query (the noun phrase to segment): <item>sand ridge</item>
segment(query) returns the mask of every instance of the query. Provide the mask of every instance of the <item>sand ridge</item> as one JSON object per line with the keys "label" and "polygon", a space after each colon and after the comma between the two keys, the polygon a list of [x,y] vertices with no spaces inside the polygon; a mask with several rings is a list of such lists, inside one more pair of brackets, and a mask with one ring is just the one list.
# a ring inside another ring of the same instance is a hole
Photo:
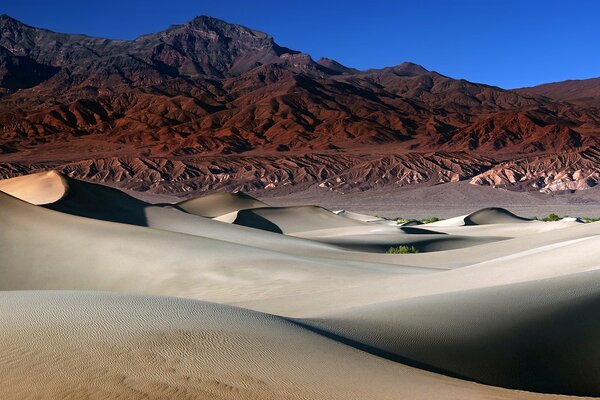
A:
{"label": "sand ridge", "polygon": [[8,179],[0,180],[0,191],[21,199],[30,203],[38,205],[52,203],[56,202],[64,196],[66,192],[66,183],[63,175],[55,171],[48,171]]}
{"label": "sand ridge", "polygon": [[198,197],[176,203],[178,207],[189,213],[205,217],[216,217],[243,209],[253,209],[257,208],[268,207],[266,203],[256,199],[249,195],[241,192],[234,193],[215,193],[204,196]]}

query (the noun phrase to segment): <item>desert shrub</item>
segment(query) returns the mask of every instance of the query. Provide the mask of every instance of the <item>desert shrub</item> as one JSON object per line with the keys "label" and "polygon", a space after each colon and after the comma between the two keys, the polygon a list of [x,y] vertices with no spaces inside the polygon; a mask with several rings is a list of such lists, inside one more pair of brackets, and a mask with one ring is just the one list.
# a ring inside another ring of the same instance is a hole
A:
{"label": "desert shrub", "polygon": [[409,222],[415,221],[420,222],[424,224],[435,222],[443,220],[443,219],[436,217],[425,218],[421,219],[409,218],[398,217],[393,220],[399,225],[404,224],[404,223]]}
{"label": "desert shrub", "polygon": [[388,254],[404,254],[419,253],[418,249],[414,246],[411,246],[402,245],[398,246],[394,246],[390,247],[387,251]]}
{"label": "desert shrub", "polygon": [[421,222],[424,224],[436,222],[444,220],[442,218],[434,217],[429,217],[431,218],[427,218],[421,219]]}
{"label": "desert shrub", "polygon": [[600,221],[600,218],[592,217],[583,217],[584,222],[587,223],[596,222]]}
{"label": "desert shrub", "polygon": [[558,221],[562,218],[561,217],[554,213],[552,213],[547,216],[540,219],[541,221],[548,222],[553,222]]}
{"label": "desert shrub", "polygon": [[419,221],[419,220],[411,218],[407,218],[397,217],[399,218],[395,218],[394,220],[397,225],[400,225],[409,222],[415,221]]}

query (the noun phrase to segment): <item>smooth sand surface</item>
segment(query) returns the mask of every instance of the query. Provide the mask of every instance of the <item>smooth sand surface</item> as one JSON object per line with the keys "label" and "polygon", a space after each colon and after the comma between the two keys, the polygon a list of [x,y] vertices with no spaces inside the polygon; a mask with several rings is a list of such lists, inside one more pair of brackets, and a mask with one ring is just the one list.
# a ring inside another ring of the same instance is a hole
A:
{"label": "smooth sand surface", "polygon": [[404,363],[496,386],[519,388],[540,392],[600,395],[600,338],[597,334],[600,330],[600,270],[568,276],[560,279],[538,280],[524,283],[381,303],[339,311],[307,323],[314,327],[366,347],[372,352]]}
{"label": "smooth sand surface", "polygon": [[[189,201],[187,205],[152,205],[110,188],[76,181],[51,172],[0,184],[0,237],[0,398],[108,398],[355,399],[510,399],[556,398],[562,395],[600,396],[600,323],[600,223],[527,221],[503,209],[487,209],[463,215],[450,223],[400,227],[349,214],[338,215],[322,208],[309,206],[274,208],[237,193]],[[417,254],[382,254],[389,245],[412,244],[422,251]],[[218,220],[225,215],[236,216],[233,221]]]}
{"label": "smooth sand surface", "polygon": [[[388,277],[375,282],[369,282],[349,288],[340,288],[335,291],[316,293],[309,297],[290,294],[274,303],[265,302],[259,300],[244,304],[244,306],[300,317],[364,305],[445,293],[454,293],[466,290],[507,285],[559,277],[565,277],[573,274],[600,269],[600,264],[597,260],[600,255],[600,224],[587,224],[588,231],[595,230],[596,234],[541,245],[539,240],[528,247],[521,241],[523,250],[519,251],[515,249],[507,254],[504,250],[518,247],[510,240],[478,246],[489,251],[486,261],[477,262],[426,276],[408,276],[404,278]],[[474,250],[478,247],[472,248],[404,256],[416,259],[415,264],[427,264],[426,259],[421,258],[421,263],[417,262],[420,256],[436,256],[450,259],[455,255],[463,254],[467,250]],[[497,254],[505,254],[496,256],[489,247],[496,247]],[[565,233],[563,229],[557,232]]]}
{"label": "smooth sand surface", "polygon": [[280,317],[223,305],[183,299],[108,293],[23,291],[0,293],[0,394],[3,399],[56,399],[60,398],[123,399],[344,399],[543,399],[547,396],[486,386],[447,377],[383,359],[326,337]]}

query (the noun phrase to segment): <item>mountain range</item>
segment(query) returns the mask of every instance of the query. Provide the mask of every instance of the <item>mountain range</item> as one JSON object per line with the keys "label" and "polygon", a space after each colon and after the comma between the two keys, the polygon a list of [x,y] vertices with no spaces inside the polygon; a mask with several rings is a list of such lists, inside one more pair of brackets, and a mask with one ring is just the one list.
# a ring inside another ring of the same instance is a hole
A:
{"label": "mountain range", "polygon": [[307,54],[278,45],[270,35],[203,15],[187,23],[131,40],[114,40],[59,33],[26,25],[3,14],[0,20],[0,177],[5,178],[41,170],[56,169],[72,177],[152,193],[186,193],[205,190],[298,191],[314,186],[342,192],[367,190],[373,187],[461,181],[520,191],[536,190],[546,192],[587,189],[600,183],[600,79],[561,82],[513,90],[451,78],[409,62],[392,67],[360,71],[325,57],[315,61]]}

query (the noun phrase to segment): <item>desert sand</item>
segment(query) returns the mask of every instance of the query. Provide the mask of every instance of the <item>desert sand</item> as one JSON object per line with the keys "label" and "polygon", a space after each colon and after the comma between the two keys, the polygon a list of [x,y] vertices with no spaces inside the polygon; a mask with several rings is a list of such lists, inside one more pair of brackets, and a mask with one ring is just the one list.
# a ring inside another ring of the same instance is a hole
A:
{"label": "desert sand", "polygon": [[[0,396],[4,398],[297,399],[540,399],[600,396],[600,313],[600,223],[532,221],[499,207],[477,210],[437,223],[407,226],[349,209],[336,213],[310,204],[279,208],[241,193],[217,193],[179,203],[150,204],[113,188],[82,182],[53,171],[0,181]],[[386,254],[388,248],[399,245],[414,246],[416,254]]]}

